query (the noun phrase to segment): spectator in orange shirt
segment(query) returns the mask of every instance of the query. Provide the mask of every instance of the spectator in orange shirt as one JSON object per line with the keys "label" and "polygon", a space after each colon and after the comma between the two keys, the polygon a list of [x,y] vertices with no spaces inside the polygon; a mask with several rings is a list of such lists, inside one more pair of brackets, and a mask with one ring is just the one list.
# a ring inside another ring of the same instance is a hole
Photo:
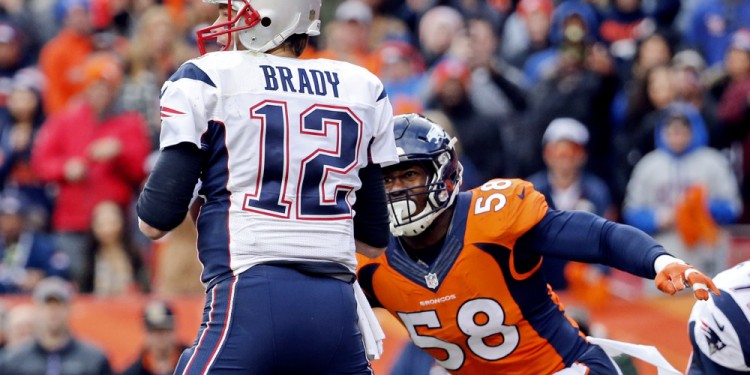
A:
{"label": "spectator in orange shirt", "polygon": [[68,254],[71,259],[71,276],[79,285],[83,284],[92,270],[88,266],[91,255],[86,253],[86,237],[91,224],[93,208],[99,203],[106,200],[115,201],[124,211],[128,208],[134,195],[134,189],[139,187],[145,176],[144,166],[146,157],[150,151],[150,143],[146,123],[142,116],[135,112],[122,110],[119,104],[123,73],[121,64],[110,53],[99,53],[91,57],[83,67],[87,84],[82,100],[73,102],[60,113],[51,117],[42,125],[32,152],[32,167],[42,181],[56,185],[59,190],[52,214],[52,226],[55,232],[58,249]]}
{"label": "spectator in orange shirt", "polygon": [[64,108],[68,101],[84,89],[84,84],[82,67],[84,62],[94,49],[93,30],[88,0],[60,0],[64,15],[63,19],[64,25],[57,36],[52,39],[42,48],[39,59],[40,68],[47,79],[44,95],[45,110],[48,115],[54,114]]}
{"label": "spectator in orange shirt", "polygon": [[337,7],[335,13],[335,22],[331,22],[325,29],[325,48],[319,52],[316,57],[344,61],[365,67],[372,72],[376,72],[376,58],[371,57],[368,45],[370,33],[370,28],[373,17],[371,8],[360,0],[346,0]]}

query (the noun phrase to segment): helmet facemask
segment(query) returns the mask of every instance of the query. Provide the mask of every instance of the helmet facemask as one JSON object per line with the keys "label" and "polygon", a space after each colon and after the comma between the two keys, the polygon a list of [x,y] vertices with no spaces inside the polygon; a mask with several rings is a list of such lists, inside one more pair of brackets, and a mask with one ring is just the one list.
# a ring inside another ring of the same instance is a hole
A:
{"label": "helmet facemask", "polygon": [[[388,203],[390,230],[394,236],[415,236],[423,233],[442,212],[453,203],[458,192],[461,179],[462,167],[455,157],[455,152],[451,150],[442,152],[426,160],[416,160],[412,159],[409,161],[418,161],[420,166],[425,170],[427,177],[426,184],[389,192],[386,196]],[[422,212],[417,212],[417,197],[426,195],[426,204]]]}
{"label": "helmet facemask", "polygon": [[255,27],[261,20],[260,14],[250,5],[249,0],[245,0],[239,1],[243,6],[236,8],[234,4],[239,2],[237,1],[228,0],[229,4],[227,8],[228,14],[227,21],[211,25],[200,29],[196,32],[197,36],[197,42],[200,54],[203,55],[206,53],[206,42],[213,41],[222,35],[229,34],[229,42],[219,50],[225,51],[235,46],[238,41],[234,40],[233,33]]}

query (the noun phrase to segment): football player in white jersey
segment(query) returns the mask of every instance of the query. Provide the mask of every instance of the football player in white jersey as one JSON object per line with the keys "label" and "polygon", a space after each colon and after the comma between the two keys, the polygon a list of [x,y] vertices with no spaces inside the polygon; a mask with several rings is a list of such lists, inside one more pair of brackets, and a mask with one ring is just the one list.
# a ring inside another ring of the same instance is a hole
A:
{"label": "football player in white jersey", "polygon": [[137,208],[141,231],[154,240],[177,226],[187,214],[194,187],[200,179],[199,195],[205,200],[197,217],[198,255],[203,267],[202,280],[208,289],[203,321],[194,345],[182,354],[176,373],[319,374],[370,374],[368,357],[378,357],[377,345],[363,345],[374,341],[356,312],[364,310],[354,296],[355,250],[371,257],[381,254],[388,242],[388,217],[380,167],[397,161],[390,104],[379,79],[361,67],[335,60],[298,60],[310,36],[319,35],[321,0],[203,0],[218,5],[219,17],[213,25],[197,33],[202,52],[204,43],[215,40],[223,49],[188,61],[164,84],[161,96],[161,154],[139,198]]}
{"label": "football player in white jersey", "polygon": [[721,295],[711,295],[707,301],[697,301],[692,310],[688,325],[690,339],[692,344],[693,350],[689,364],[688,375],[719,375],[750,374],[750,259],[731,268],[721,272],[713,278],[716,285],[721,290]]}

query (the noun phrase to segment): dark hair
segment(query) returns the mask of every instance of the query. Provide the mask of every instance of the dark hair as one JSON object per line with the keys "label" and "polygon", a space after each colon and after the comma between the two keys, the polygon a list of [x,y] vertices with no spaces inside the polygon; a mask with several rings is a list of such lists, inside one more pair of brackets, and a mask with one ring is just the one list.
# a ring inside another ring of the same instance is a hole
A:
{"label": "dark hair", "polygon": [[298,57],[303,53],[308,44],[309,40],[309,36],[306,34],[293,34],[288,38],[280,45],[283,47],[288,48]]}
{"label": "dark hair", "polygon": [[680,112],[674,112],[669,114],[667,118],[665,123],[665,127],[673,126],[671,125],[675,124],[679,124],[688,129],[692,131],[691,123],[688,117]]}

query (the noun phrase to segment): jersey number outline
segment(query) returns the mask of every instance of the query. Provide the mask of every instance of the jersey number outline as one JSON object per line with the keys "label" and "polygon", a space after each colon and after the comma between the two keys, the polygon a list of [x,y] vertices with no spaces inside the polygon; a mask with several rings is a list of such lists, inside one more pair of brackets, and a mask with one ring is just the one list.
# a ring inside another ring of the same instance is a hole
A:
{"label": "jersey number outline", "polygon": [[[296,206],[296,218],[302,220],[337,220],[352,218],[352,210],[347,198],[355,187],[346,185],[332,185],[326,181],[331,174],[346,174],[357,165],[363,130],[363,123],[348,107],[315,104],[300,113],[299,122],[300,140],[318,147],[314,151],[300,159],[291,160],[290,153],[289,127],[294,125],[289,121],[289,110],[285,101],[264,100],[250,109],[250,119],[258,120],[260,135],[258,173],[254,192],[245,194],[243,206],[244,210],[280,218],[291,218],[292,201],[286,199],[290,164],[299,160],[300,164],[296,195],[298,199]],[[331,142],[328,136],[331,130],[335,132],[335,142]]]}
{"label": "jersey number outline", "polygon": [[[467,336],[466,343],[469,350],[476,356],[488,361],[496,361],[508,356],[518,347],[520,340],[519,329],[515,326],[504,324],[506,314],[501,305],[493,299],[485,298],[477,298],[465,302],[458,310],[456,319],[458,328]],[[446,352],[447,356],[444,360],[435,360],[443,367],[452,371],[460,369],[464,364],[466,355],[460,345],[427,335],[421,335],[417,332],[416,327],[423,326],[429,329],[436,329],[442,326],[435,310],[429,310],[413,313],[397,312],[398,316],[405,326],[414,344],[423,349],[440,349]],[[503,339],[499,345],[494,346],[486,344],[485,339],[495,335],[501,335]],[[487,321],[483,324],[477,323],[476,318],[482,314]]]}
{"label": "jersey number outline", "polygon": [[[495,212],[501,210],[507,203],[507,197],[501,193],[494,193],[486,197],[478,197],[475,202],[474,213],[476,215],[486,213],[491,211]],[[512,181],[503,179],[495,179],[489,181],[482,185],[480,189],[481,191],[504,190],[512,186]],[[498,202],[493,205],[492,203],[496,201]]]}

